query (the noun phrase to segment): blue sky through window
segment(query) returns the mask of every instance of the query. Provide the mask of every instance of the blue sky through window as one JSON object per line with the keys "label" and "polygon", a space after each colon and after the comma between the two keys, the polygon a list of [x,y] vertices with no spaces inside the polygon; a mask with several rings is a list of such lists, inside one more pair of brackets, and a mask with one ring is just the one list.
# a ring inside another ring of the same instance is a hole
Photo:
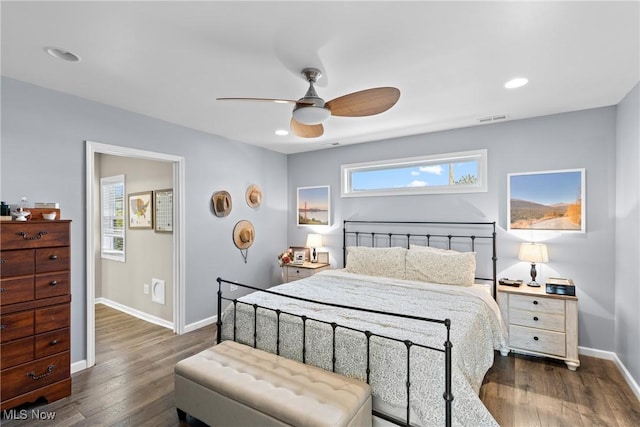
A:
{"label": "blue sky through window", "polygon": [[[451,163],[432,164],[426,163],[422,165],[415,165],[407,167],[392,167],[381,169],[354,171],[351,174],[352,186],[353,191],[374,190],[397,188],[449,186],[449,170]],[[453,175],[454,181],[458,181],[462,177],[466,175],[471,175],[478,178],[478,160],[463,162],[453,162]]]}

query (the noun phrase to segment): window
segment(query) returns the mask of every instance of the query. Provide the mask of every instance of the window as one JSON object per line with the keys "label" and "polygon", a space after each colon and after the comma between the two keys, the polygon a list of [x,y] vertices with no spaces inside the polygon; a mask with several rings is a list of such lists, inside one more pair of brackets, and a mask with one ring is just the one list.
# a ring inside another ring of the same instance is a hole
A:
{"label": "window", "polygon": [[384,196],[395,195],[482,192],[487,192],[487,149],[471,151],[380,161],[341,165],[341,197]]}
{"label": "window", "polygon": [[100,178],[101,190],[101,257],[107,259],[123,262],[125,262],[125,196],[124,175]]}

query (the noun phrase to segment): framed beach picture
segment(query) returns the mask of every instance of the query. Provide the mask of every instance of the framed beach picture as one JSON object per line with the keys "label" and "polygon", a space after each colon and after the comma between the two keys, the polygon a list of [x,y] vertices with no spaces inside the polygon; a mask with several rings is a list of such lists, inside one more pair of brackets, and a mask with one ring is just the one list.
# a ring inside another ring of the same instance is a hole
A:
{"label": "framed beach picture", "polygon": [[560,170],[526,173],[514,173],[508,175],[508,230],[545,230],[567,232],[586,232],[585,202],[585,169]]}
{"label": "framed beach picture", "polygon": [[129,229],[153,229],[153,195],[152,191],[144,191],[146,192],[132,193],[128,194],[128,199]]}
{"label": "framed beach picture", "polygon": [[315,187],[301,187],[297,188],[297,226],[326,226],[330,225],[330,186],[319,186]]}

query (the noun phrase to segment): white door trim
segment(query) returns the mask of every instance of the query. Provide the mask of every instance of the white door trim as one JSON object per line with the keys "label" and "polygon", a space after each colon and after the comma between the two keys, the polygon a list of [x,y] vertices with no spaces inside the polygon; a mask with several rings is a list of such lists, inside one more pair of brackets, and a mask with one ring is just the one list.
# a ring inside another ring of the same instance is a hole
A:
{"label": "white door trim", "polygon": [[185,242],[184,235],[185,225],[184,221],[185,193],[185,161],[184,157],[89,141],[86,141],[86,230],[86,263],[87,267],[86,288],[87,301],[86,318],[87,331],[86,368],[95,365],[95,247],[96,243],[94,237],[95,228],[94,213],[95,206],[93,202],[95,195],[94,181],[95,165],[95,154],[105,154],[151,160],[173,162],[173,190],[174,212],[173,247],[173,281],[174,285],[173,310],[173,331],[178,334],[184,333],[185,325],[185,312],[184,308],[185,296]]}

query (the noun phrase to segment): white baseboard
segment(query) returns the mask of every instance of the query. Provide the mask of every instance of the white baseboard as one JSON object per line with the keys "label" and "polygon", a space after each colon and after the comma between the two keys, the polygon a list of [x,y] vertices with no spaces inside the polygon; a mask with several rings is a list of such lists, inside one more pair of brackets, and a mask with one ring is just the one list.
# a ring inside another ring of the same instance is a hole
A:
{"label": "white baseboard", "polygon": [[125,313],[146,321],[169,329],[173,330],[173,323],[171,322],[157,317],[127,306],[108,299],[106,298],[100,297],[95,299],[95,305],[100,303]]}
{"label": "white baseboard", "polygon": [[71,363],[70,369],[70,373],[73,374],[80,371],[87,369],[87,364],[86,360],[82,360],[75,362]]}
{"label": "white baseboard", "polygon": [[595,349],[584,347],[579,347],[579,354],[581,354],[598,358],[610,360],[614,361],[632,390],[638,399],[640,400],[640,387],[622,362],[619,358],[616,353],[612,352]]}
{"label": "white baseboard", "polygon": [[186,325],[185,326],[184,332],[187,333],[198,329],[209,325],[214,324],[217,322],[217,315]]}

